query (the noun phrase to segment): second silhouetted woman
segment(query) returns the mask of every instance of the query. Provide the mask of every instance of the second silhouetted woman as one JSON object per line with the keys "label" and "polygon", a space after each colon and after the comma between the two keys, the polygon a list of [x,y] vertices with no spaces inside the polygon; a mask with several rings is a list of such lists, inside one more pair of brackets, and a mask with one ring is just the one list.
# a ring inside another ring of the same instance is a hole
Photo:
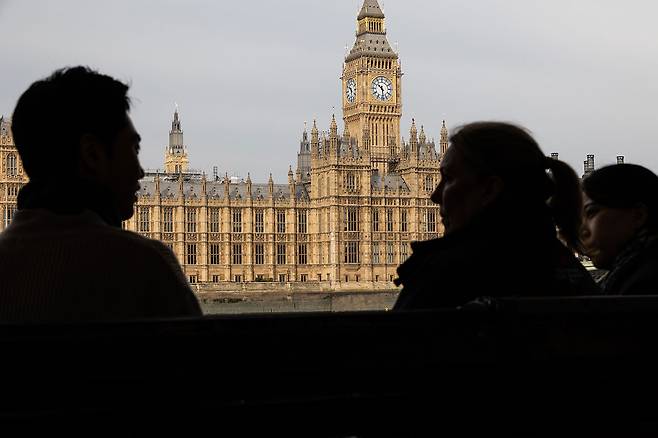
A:
{"label": "second silhouetted woman", "polygon": [[459,127],[450,139],[451,144],[441,162],[441,182],[432,195],[432,201],[439,204],[445,231],[444,236],[437,239],[412,243],[413,255],[398,268],[398,283],[404,286],[395,306],[396,310],[459,306],[481,296],[560,296],[593,294],[598,291],[591,277],[573,254],[579,244],[580,212],[582,204],[578,177],[566,163],[545,156],[534,139],[526,130],[511,124],[496,122],[478,122]]}

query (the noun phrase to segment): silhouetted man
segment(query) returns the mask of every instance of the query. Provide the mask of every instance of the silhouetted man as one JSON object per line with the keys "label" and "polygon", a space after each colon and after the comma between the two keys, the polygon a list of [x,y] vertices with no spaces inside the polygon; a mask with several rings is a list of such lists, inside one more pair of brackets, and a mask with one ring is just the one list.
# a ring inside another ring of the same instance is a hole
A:
{"label": "silhouetted man", "polygon": [[201,314],[199,306],[173,253],[161,243],[121,229],[121,221],[131,218],[140,180],[144,175],[138,157],[140,138],[128,114],[130,103],[128,85],[84,67],[57,70],[50,77],[33,83],[19,99],[13,115],[12,128],[15,143],[30,181],[19,193],[17,211],[12,222],[0,236],[0,321],[119,320],[155,317],[197,316]]}

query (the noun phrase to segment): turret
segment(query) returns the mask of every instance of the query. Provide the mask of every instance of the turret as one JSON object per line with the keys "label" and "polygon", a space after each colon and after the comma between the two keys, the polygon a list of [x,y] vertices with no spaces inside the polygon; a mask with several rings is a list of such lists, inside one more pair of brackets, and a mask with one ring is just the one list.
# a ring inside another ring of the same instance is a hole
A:
{"label": "turret", "polygon": [[449,144],[448,135],[448,131],[444,120],[443,119],[440,134],[440,153],[441,157],[443,157],[447,149]]}
{"label": "turret", "polygon": [[338,143],[337,124],[335,119],[335,115],[332,115],[332,120],[330,126],[330,134],[329,138],[330,144],[330,149],[329,153],[331,157],[336,157],[338,154]]}
{"label": "turret", "polygon": [[417,130],[414,119],[412,119],[412,122],[410,130],[410,137],[409,144],[411,157],[412,159],[417,158],[418,158],[418,141]]}
{"label": "turret", "polygon": [[316,159],[318,158],[319,146],[319,141],[318,130],[317,128],[315,118],[313,121],[313,126],[311,130],[311,155],[312,159]]}

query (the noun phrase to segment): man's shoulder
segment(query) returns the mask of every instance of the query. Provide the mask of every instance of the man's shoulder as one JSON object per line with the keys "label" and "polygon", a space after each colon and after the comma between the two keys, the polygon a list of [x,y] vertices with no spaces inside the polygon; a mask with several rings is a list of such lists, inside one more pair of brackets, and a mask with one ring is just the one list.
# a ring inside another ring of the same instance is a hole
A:
{"label": "man's shoulder", "polygon": [[146,237],[131,231],[107,226],[102,228],[99,233],[103,234],[105,238],[115,242],[115,244],[124,245],[127,247],[148,252],[156,252],[162,254],[170,252],[169,248],[160,241]]}

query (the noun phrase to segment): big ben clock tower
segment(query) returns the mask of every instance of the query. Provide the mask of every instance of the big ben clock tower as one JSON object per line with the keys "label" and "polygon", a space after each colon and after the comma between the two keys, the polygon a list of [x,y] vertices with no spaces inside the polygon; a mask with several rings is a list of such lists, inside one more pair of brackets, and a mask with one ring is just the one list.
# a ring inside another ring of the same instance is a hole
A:
{"label": "big ben clock tower", "polygon": [[399,157],[401,104],[401,71],[398,56],[390,46],[386,37],[385,18],[377,0],[365,0],[357,18],[356,42],[345,60],[342,74],[343,98],[343,117],[346,128],[353,136],[362,133],[357,138],[362,150],[366,150],[370,157],[372,166],[383,173],[387,173],[394,168]]}

